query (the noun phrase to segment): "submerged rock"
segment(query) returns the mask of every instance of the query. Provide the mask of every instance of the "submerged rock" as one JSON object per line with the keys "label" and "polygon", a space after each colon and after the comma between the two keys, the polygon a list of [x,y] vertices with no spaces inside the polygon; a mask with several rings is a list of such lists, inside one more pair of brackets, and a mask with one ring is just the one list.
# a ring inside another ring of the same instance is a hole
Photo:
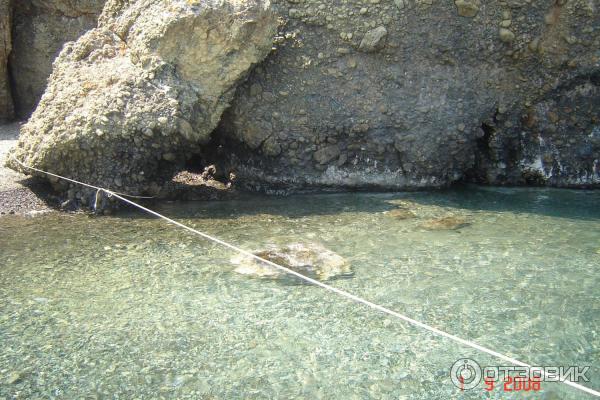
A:
{"label": "submerged rock", "polygon": [[[298,243],[289,245],[282,247],[273,247],[253,253],[256,255],[267,260],[288,268],[309,277],[320,280],[326,280],[352,276],[352,271],[349,264],[344,258],[330,250],[318,244],[302,244]],[[295,278],[291,275],[270,265],[248,256],[238,256],[231,260],[233,264],[237,265],[235,272],[240,274],[253,276],[263,278],[277,279],[286,277]]]}
{"label": "submerged rock", "polygon": [[423,228],[429,230],[455,230],[469,226],[472,223],[466,219],[462,217],[454,216],[445,216],[447,217],[438,218],[429,220],[420,225]]}
{"label": "submerged rock", "polygon": [[419,204],[414,202],[414,201],[403,199],[394,199],[390,200],[387,200],[386,203],[399,207],[399,208],[412,209],[418,208],[420,206]]}
{"label": "submerged rock", "polygon": [[387,212],[386,215],[401,220],[414,218],[417,217],[415,213],[407,209],[402,208],[398,208]]}
{"label": "submerged rock", "polygon": [[[157,195],[162,182],[169,179],[192,152],[205,144],[233,95],[233,90],[249,69],[269,53],[278,22],[267,3],[259,0],[207,2],[187,1],[170,1],[166,7],[163,0],[110,0],[106,5],[97,28],[90,31],[75,42],[67,44],[56,61],[47,90],[32,117],[22,129],[18,146],[13,153],[19,160],[34,167],[110,189],[135,194]],[[77,196],[85,203],[93,193],[78,187],[68,192],[70,197]],[[9,166],[20,171],[20,165],[9,161]],[[66,192],[68,185],[56,186]]]}

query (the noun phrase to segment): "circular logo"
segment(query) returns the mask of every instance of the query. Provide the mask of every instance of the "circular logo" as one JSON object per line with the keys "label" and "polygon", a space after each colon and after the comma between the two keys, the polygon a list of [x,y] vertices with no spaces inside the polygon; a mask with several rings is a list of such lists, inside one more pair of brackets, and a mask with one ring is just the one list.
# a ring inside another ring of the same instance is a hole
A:
{"label": "circular logo", "polygon": [[451,380],[456,387],[462,390],[470,390],[478,386],[482,378],[482,373],[480,365],[472,359],[464,358],[456,361],[453,365],[450,372]]}

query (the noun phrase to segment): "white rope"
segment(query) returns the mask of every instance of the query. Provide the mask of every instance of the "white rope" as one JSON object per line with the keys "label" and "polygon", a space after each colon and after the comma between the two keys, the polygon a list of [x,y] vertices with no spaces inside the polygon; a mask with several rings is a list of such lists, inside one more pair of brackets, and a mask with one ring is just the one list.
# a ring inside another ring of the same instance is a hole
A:
{"label": "white rope", "polygon": [[[531,365],[500,353],[471,341],[459,337],[409,317],[340,289],[334,287],[322,282],[303,275],[295,271],[258,256],[248,251],[176,221],[130,200],[115,192],[54,174],[27,166],[17,160],[23,166],[42,173],[105,192],[109,197],[113,196],[128,204],[166,221],[171,224],[198,235],[204,238],[264,263],[316,286],[337,294],[348,299],[397,318],[435,334],[492,356],[517,366],[532,368]],[[600,398],[600,392],[574,382],[566,380],[559,381],[578,390]],[[544,371],[539,372],[545,376]]]}

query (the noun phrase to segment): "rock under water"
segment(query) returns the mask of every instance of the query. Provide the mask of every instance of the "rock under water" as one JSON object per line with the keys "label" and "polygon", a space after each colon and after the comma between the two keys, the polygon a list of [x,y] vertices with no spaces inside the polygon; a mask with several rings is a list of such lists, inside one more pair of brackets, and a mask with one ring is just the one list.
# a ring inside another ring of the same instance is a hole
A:
{"label": "rock under water", "polygon": [[448,216],[444,217],[427,220],[419,226],[425,229],[430,230],[457,230],[471,225],[471,223],[468,219],[458,216]]}
{"label": "rock under water", "polygon": [[[272,246],[264,250],[254,252],[255,255],[309,277],[324,281],[332,279],[349,277],[353,275],[350,265],[344,258],[321,245],[313,243],[308,244],[296,243],[280,247]],[[248,256],[243,255],[232,258],[231,262],[238,267],[234,270],[239,274],[271,279],[294,278],[294,276],[272,266]]]}

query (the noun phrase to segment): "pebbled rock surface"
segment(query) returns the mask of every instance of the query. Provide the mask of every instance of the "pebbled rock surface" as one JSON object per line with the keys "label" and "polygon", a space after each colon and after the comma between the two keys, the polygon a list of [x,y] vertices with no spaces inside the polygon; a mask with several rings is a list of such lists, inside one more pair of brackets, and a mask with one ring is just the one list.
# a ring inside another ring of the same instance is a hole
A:
{"label": "pebbled rock surface", "polygon": [[599,159],[600,105],[598,96],[600,61],[600,8],[594,0],[487,1],[471,0],[375,0],[371,1],[273,0],[273,8],[287,20],[277,39],[277,49],[239,88],[232,108],[226,112],[214,141],[233,152],[216,160],[236,172],[240,183],[254,189],[359,188],[396,189],[445,186],[460,179],[499,184],[533,183],[560,186],[596,186],[600,181]]}
{"label": "pebbled rock surface", "polygon": [[13,38],[14,44],[11,56],[11,72],[14,82],[14,97],[17,114],[22,118],[29,117],[35,108],[46,88],[48,78],[52,71],[52,64],[61,50],[65,42],[76,40],[84,33],[96,26],[98,16],[106,0],[13,0],[14,20]]}
{"label": "pebbled rock surface", "polygon": [[600,186],[600,71],[595,71],[588,74],[583,73],[572,79],[560,84],[534,103],[505,115],[498,115],[484,125],[485,135],[480,142],[479,150],[472,177],[472,181],[497,184],[546,185],[580,188]]}
{"label": "pebbled rock surface", "polygon": [[[261,61],[270,51],[278,23],[277,18],[261,0],[233,1],[215,1],[111,0],[106,5],[97,28],[90,31],[77,40],[66,45],[55,63],[48,87],[31,119],[23,126],[18,144],[13,154],[25,164],[96,185],[131,194],[157,195],[161,186],[196,149],[206,143],[233,95],[235,87],[253,65]],[[79,187],[69,187],[57,181],[55,187],[85,205],[89,204],[94,194]],[[19,166],[13,161],[10,166],[18,170]]]}
{"label": "pebbled rock surface", "polygon": [[0,0],[0,123],[4,120],[11,120],[14,116],[14,111],[8,71],[8,61],[9,55],[12,49],[12,35],[11,31],[12,25],[12,15],[11,0]]}

